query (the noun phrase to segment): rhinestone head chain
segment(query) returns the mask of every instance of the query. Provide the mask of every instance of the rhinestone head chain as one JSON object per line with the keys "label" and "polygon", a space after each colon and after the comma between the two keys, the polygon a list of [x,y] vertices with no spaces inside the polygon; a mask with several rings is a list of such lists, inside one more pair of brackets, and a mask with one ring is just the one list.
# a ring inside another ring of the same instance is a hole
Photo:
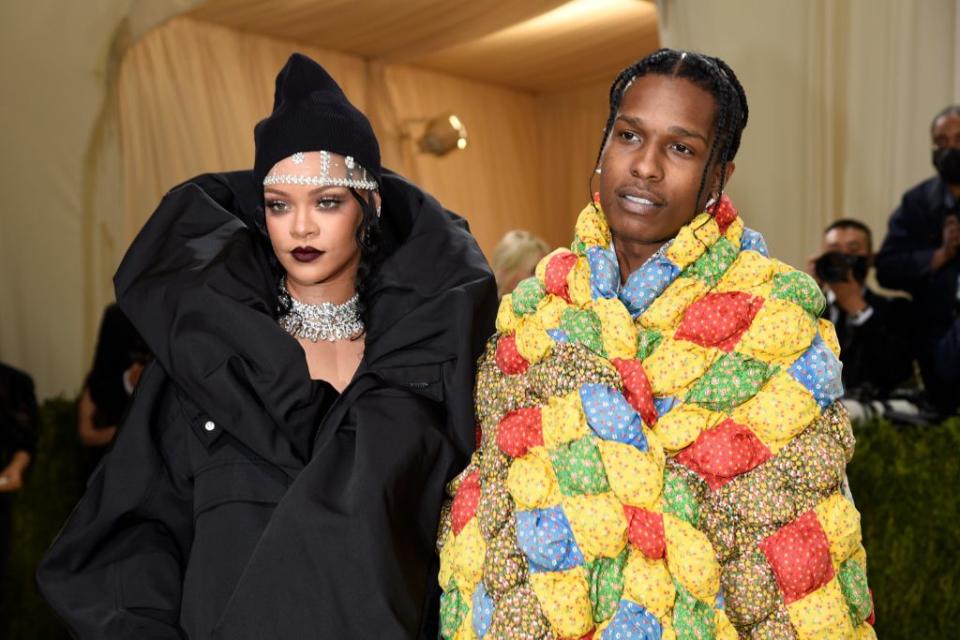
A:
{"label": "rhinestone head chain", "polygon": [[373,191],[378,190],[378,185],[369,172],[350,156],[345,157],[326,151],[317,152],[297,152],[290,159],[296,167],[295,173],[285,172],[278,168],[281,162],[274,166],[264,179],[263,186],[284,185],[334,186]]}
{"label": "rhinestone head chain", "polygon": [[280,295],[290,302],[290,311],[279,318],[278,322],[282,328],[295,338],[309,340],[313,342],[320,340],[329,342],[354,338],[362,334],[365,328],[359,313],[359,298],[356,294],[342,304],[324,303],[315,305],[303,303],[289,295],[284,282],[280,284]]}

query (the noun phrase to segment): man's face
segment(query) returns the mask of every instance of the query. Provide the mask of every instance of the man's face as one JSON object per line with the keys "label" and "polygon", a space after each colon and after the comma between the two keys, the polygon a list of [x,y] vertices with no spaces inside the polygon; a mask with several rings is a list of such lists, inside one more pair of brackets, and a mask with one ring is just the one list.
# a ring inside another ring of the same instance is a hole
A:
{"label": "man's face", "polygon": [[[713,137],[715,102],[711,94],[685,79],[652,74],[637,78],[623,96],[619,111],[601,158],[599,189],[601,202],[614,238],[641,243],[662,243],[670,239],[702,209],[718,176],[714,170],[698,203],[697,194]],[[730,162],[727,172],[732,174],[733,166]]]}
{"label": "man's face", "polygon": [[823,249],[824,253],[832,251],[838,252],[848,255],[862,256],[868,258],[872,258],[872,252],[869,239],[866,233],[859,229],[853,228],[833,228],[824,235],[823,242]]}
{"label": "man's face", "polygon": [[947,148],[960,148],[960,115],[950,114],[938,119],[934,124],[932,131],[932,141],[934,148],[940,149]]}

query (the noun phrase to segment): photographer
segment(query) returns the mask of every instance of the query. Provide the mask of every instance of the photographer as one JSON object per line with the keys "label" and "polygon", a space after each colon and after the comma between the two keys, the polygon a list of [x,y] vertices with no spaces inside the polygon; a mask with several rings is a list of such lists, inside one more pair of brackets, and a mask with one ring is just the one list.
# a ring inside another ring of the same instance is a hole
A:
{"label": "photographer", "polygon": [[846,396],[863,400],[884,399],[895,388],[909,379],[913,372],[911,348],[908,339],[909,334],[910,302],[904,299],[882,297],[865,285],[873,260],[871,231],[864,223],[851,219],[840,219],[830,225],[824,232],[821,255],[810,261],[810,272],[824,289],[828,304],[825,314],[835,325],[841,349],[840,359],[844,365],[842,375]]}
{"label": "photographer", "polygon": [[960,396],[956,383],[942,377],[939,371],[956,370],[957,362],[937,362],[947,355],[941,352],[938,343],[948,337],[948,332],[958,316],[960,288],[960,201],[960,105],[951,105],[936,115],[931,125],[932,160],[938,174],[905,192],[900,205],[890,217],[887,235],[876,258],[877,278],[883,287],[908,291],[913,299],[915,318],[912,333],[915,337],[917,358],[928,395],[942,413],[951,413],[956,410]]}

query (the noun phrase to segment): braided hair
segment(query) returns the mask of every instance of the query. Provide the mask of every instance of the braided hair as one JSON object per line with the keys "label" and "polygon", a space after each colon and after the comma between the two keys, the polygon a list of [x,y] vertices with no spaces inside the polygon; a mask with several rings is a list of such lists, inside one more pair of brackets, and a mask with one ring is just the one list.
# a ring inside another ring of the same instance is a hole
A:
{"label": "braided hair", "polygon": [[[618,114],[623,96],[636,78],[650,74],[686,79],[712,95],[716,106],[714,121],[714,136],[700,182],[695,203],[699,203],[705,187],[709,171],[717,161],[721,163],[718,193],[722,193],[726,181],[727,164],[733,160],[740,146],[741,134],[747,123],[748,111],[746,96],[742,86],[731,68],[721,59],[698,53],[663,48],[643,58],[620,72],[611,86],[609,100],[610,107],[596,164],[599,165],[611,131]],[[719,197],[714,205],[714,213],[719,203]]]}

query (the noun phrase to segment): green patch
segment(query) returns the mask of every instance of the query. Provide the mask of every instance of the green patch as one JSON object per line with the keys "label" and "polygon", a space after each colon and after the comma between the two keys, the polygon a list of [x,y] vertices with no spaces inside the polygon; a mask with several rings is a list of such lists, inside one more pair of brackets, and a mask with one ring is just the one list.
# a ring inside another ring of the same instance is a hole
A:
{"label": "green patch", "polygon": [[711,640],[715,637],[716,627],[715,614],[712,607],[694,597],[679,583],[675,581],[676,591],[676,598],[674,603],[673,622],[677,640]]}
{"label": "green patch", "polygon": [[567,308],[561,315],[560,329],[566,332],[571,342],[579,343],[599,355],[605,356],[605,351],[603,347],[601,322],[598,316],[592,311]]}
{"label": "green patch", "polygon": [[725,355],[713,364],[709,370],[701,377],[685,398],[687,402],[699,404],[713,411],[728,412],[754,396],[771,376],[777,371],[777,367],[736,352],[732,352]]}
{"label": "green patch", "polygon": [[628,548],[625,548],[616,558],[599,557],[591,562],[586,564],[594,622],[598,624],[612,617],[617,610],[624,586],[623,573],[628,555]]}
{"label": "green patch", "polygon": [[713,244],[714,245],[692,264],[687,267],[681,275],[686,276],[695,276],[704,282],[710,287],[714,287],[736,258],[739,251],[725,238],[722,237]]}
{"label": "green patch", "polygon": [[599,494],[609,490],[609,486],[600,454],[593,437],[588,435],[579,439],[550,450],[550,456],[558,481],[560,491],[565,495],[570,496]]}
{"label": "green patch", "polygon": [[797,304],[807,311],[815,316],[819,316],[825,307],[826,301],[820,288],[812,277],[805,273],[797,271],[793,271],[776,275],[773,280],[773,285],[770,297],[776,299],[788,300]]}
{"label": "green patch", "polygon": [[642,361],[651,355],[662,340],[662,334],[658,331],[652,329],[638,328],[636,358]]}
{"label": "green patch", "polygon": [[669,466],[665,469],[663,490],[661,498],[661,509],[666,514],[670,514],[686,522],[695,527],[699,525],[699,505],[694,492],[683,473]]}
{"label": "green patch", "polygon": [[872,609],[866,574],[859,562],[849,559],[841,565],[838,574],[838,581],[845,599],[848,605],[853,624],[857,625],[864,621],[869,616]]}
{"label": "green patch", "polygon": [[545,295],[545,289],[542,283],[534,276],[522,280],[511,294],[511,299],[514,312],[518,315],[524,315],[534,313],[537,309],[539,303]]}
{"label": "green patch", "polygon": [[451,588],[442,594],[440,600],[440,628],[441,636],[446,640],[451,640],[455,636],[463,621],[469,611],[469,606],[457,587],[455,581],[451,581]]}

